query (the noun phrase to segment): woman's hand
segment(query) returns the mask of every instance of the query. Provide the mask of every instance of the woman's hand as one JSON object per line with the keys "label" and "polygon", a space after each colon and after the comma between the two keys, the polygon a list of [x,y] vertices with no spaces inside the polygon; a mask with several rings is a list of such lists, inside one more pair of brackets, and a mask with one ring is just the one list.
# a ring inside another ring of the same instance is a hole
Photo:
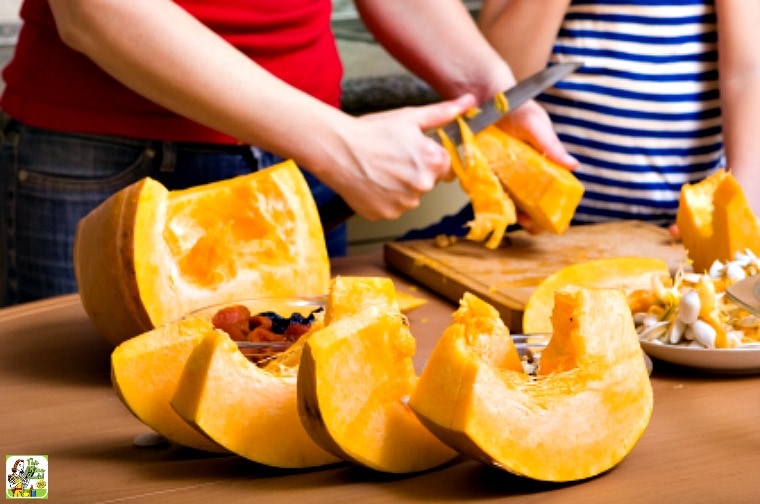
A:
{"label": "woman's hand", "polygon": [[344,155],[335,155],[336,165],[320,174],[325,182],[343,196],[345,200],[357,213],[370,220],[397,218],[403,213],[418,206],[422,196],[433,188],[438,181],[452,179],[450,158],[444,148],[424,132],[446,124],[476,105],[475,98],[470,94],[457,99],[420,107],[409,107],[362,116],[350,122],[342,133]]}

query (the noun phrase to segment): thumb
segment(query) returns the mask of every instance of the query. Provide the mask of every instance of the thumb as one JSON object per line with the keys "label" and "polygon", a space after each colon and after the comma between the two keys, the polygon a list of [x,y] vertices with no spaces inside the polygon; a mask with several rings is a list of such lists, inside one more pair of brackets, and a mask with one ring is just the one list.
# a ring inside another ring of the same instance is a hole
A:
{"label": "thumb", "polygon": [[417,122],[421,129],[429,129],[442,126],[456,119],[457,116],[461,115],[477,105],[474,95],[466,94],[458,98],[424,106],[418,107],[419,118]]}

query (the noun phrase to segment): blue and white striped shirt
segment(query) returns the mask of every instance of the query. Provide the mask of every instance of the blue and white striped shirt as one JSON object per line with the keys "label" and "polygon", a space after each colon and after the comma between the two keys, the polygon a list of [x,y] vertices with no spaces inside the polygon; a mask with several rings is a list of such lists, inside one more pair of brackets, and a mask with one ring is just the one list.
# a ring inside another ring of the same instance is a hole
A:
{"label": "blue and white striped shirt", "polygon": [[577,224],[622,219],[639,219],[662,225],[674,222],[681,185],[702,179],[723,164],[717,61],[717,33],[713,1],[680,0],[606,1],[574,0],[568,10],[553,49],[552,62],[582,61],[584,66],[538,98],[552,116],[558,134],[566,147],[582,163],[575,172],[587,191],[576,213]]}

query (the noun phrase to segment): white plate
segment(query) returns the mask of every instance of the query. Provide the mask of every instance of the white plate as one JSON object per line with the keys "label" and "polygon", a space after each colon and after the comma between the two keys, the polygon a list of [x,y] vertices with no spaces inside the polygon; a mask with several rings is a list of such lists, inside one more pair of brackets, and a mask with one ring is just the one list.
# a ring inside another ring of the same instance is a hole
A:
{"label": "white plate", "polygon": [[678,365],[712,372],[727,373],[760,373],[760,346],[749,347],[741,349],[708,349],[670,345],[641,341],[641,346],[648,355],[655,359]]}

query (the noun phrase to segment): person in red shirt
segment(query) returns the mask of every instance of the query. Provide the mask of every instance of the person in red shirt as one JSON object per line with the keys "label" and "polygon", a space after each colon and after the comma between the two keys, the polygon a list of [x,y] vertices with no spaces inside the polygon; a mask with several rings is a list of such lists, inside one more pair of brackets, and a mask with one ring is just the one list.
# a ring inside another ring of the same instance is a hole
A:
{"label": "person in red shirt", "polygon": [[[4,303],[16,303],[77,290],[71,268],[71,245],[78,220],[115,191],[145,176],[155,177],[170,189],[200,184],[265,167],[286,157],[295,160],[306,174],[319,205],[336,191],[357,213],[369,219],[392,219],[417,206],[422,196],[440,180],[452,177],[449,158],[443,148],[423,133],[446,122],[515,83],[509,67],[486,42],[460,0],[355,0],[357,10],[378,41],[396,58],[432,86],[446,101],[355,117],[339,110],[342,69],[330,23],[332,0],[24,0],[21,12],[23,23],[14,57],[2,73],[7,86],[0,102],[3,113],[3,144],[0,153],[0,189],[4,258]],[[552,158],[571,167],[574,163],[556,138],[547,115],[532,101],[515,111],[510,118],[514,132],[543,149]],[[345,228],[327,241],[333,256],[345,252]]]}

